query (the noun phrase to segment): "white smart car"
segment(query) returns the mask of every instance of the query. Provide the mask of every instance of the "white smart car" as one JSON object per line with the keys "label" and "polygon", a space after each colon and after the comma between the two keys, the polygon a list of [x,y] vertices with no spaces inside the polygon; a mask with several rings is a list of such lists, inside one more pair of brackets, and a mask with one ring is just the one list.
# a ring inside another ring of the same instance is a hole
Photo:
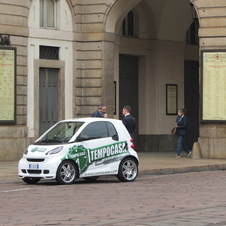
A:
{"label": "white smart car", "polygon": [[18,169],[18,175],[25,182],[29,184],[35,184],[41,179],[56,179],[59,184],[70,184],[74,182],[76,178],[83,178],[90,181],[95,180],[100,176],[105,175],[115,175],[120,181],[129,182],[135,180],[138,174],[138,166],[139,162],[137,153],[134,149],[133,141],[123,124],[120,120],[100,118],[81,118],[79,119],[74,119],[61,121],[57,123],[44,133],[34,144],[30,145],[24,153],[22,158],[19,162]]}

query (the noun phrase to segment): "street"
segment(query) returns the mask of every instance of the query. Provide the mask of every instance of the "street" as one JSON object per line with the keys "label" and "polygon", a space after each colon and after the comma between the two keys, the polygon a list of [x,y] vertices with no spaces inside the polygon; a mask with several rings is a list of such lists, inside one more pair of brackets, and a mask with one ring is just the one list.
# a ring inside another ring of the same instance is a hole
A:
{"label": "street", "polygon": [[226,195],[225,191],[226,183],[226,172],[222,171],[208,171],[204,172],[164,175],[160,176],[150,175],[140,175],[133,183],[124,183],[120,182],[114,177],[105,177],[99,178],[96,182],[90,183],[80,179],[74,185],[57,185],[55,181],[41,181],[35,185],[28,185],[14,175],[0,181],[0,216],[1,220],[0,225],[69,225],[90,225],[107,226],[147,225],[156,226],[179,225],[185,226],[188,225],[203,226],[226,225]]}

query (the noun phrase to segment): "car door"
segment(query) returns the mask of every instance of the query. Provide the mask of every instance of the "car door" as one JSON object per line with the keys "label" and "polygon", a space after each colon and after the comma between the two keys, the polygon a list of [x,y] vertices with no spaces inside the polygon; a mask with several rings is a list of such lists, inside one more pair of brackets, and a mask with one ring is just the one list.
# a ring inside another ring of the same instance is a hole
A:
{"label": "car door", "polygon": [[111,122],[101,121],[96,122],[92,122],[87,125],[81,132],[78,137],[78,141],[81,137],[81,141],[78,142],[74,148],[77,150],[74,154],[77,154],[76,162],[79,168],[81,178],[82,177],[86,177],[91,176],[113,174],[117,174],[119,164],[124,155],[128,155],[128,150],[126,141],[119,141],[117,132],[114,126]]}

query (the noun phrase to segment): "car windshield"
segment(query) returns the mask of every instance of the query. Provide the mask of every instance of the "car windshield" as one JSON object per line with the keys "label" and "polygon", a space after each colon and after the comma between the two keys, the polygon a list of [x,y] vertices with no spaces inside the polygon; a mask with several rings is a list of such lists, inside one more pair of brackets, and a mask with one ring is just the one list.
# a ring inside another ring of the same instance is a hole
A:
{"label": "car windshield", "polygon": [[35,144],[44,144],[49,143],[47,144],[66,143],[70,141],[70,140],[77,131],[84,123],[85,122],[60,122],[49,131],[42,137],[35,142]]}

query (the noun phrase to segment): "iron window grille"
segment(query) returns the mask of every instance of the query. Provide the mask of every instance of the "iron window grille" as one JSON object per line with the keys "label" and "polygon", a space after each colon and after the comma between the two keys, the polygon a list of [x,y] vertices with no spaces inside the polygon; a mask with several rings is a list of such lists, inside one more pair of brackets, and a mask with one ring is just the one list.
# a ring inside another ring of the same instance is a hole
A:
{"label": "iron window grille", "polygon": [[40,46],[39,51],[40,55],[39,58],[42,59],[46,59],[59,60],[59,47],[54,47],[44,46]]}

